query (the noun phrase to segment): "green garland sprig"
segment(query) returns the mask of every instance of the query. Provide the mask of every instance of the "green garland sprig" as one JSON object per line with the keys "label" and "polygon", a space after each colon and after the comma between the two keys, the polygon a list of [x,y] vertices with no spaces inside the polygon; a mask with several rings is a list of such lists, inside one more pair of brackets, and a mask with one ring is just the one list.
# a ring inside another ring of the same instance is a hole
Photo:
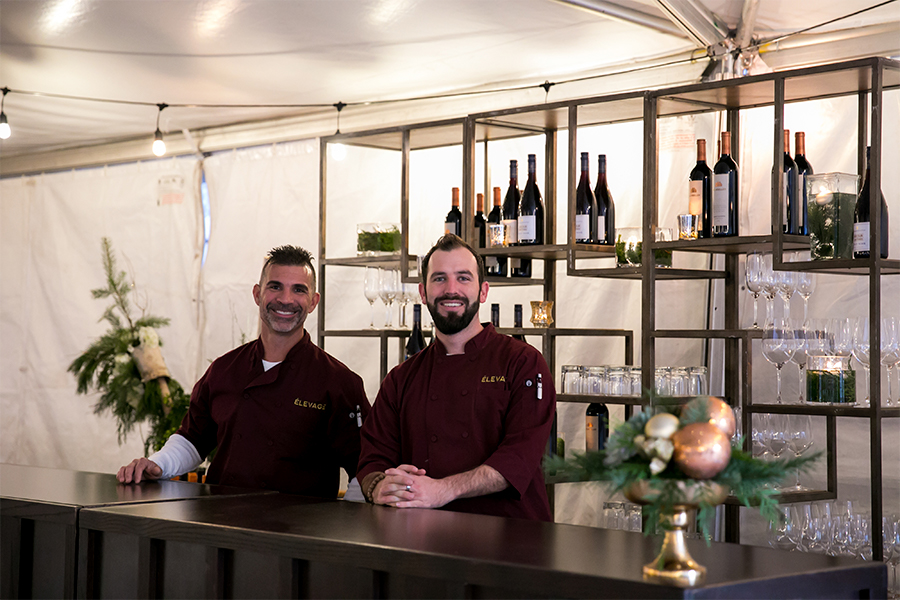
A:
{"label": "green garland sprig", "polygon": [[101,394],[94,408],[95,415],[109,411],[116,418],[118,439],[120,445],[137,423],[149,419],[151,432],[144,442],[144,452],[161,448],[170,435],[178,429],[189,404],[189,396],[176,380],[168,378],[169,396],[165,398],[157,380],[142,382],[140,372],[130,351],[140,343],[140,331],[145,328],[155,329],[169,324],[169,319],[146,314],[133,320],[129,295],[134,287],[128,282],[126,273],[117,269],[116,262],[109,239],[104,237],[101,242],[106,286],[90,291],[95,299],[112,298],[113,302],[104,312],[100,320],[109,323],[111,329],[93,343],[69,365],[68,370],[76,376],[78,394],[87,394],[95,389]]}

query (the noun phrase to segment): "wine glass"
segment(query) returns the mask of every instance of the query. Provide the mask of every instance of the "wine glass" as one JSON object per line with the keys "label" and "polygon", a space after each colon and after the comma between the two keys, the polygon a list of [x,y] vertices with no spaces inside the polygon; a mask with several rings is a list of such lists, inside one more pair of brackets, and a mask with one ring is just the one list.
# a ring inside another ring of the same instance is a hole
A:
{"label": "wine glass", "polygon": [[870,336],[869,319],[866,317],[860,317],[855,320],[855,324],[853,331],[852,354],[856,359],[864,368],[865,386],[866,394],[861,406],[869,406],[869,381],[870,359]]}
{"label": "wine glass", "polygon": [[881,338],[881,364],[885,366],[887,371],[888,387],[888,393],[886,406],[893,406],[892,373],[893,369],[900,361],[900,319],[893,317],[885,317],[882,319]]}
{"label": "wine glass", "polygon": [[831,344],[830,353],[836,356],[847,357],[851,355],[853,347],[853,329],[851,320],[848,318],[841,319],[833,319],[830,323],[830,340]]}
{"label": "wine glass", "polygon": [[791,507],[786,505],[778,506],[779,516],[776,522],[769,522],[767,530],[768,543],[772,548],[783,550],[790,550],[795,546],[791,540],[792,536],[796,537],[794,531],[794,525],[791,516]]}
{"label": "wine glass", "polygon": [[[813,445],[812,432],[812,421],[810,415],[798,415],[788,415],[787,444],[788,447],[798,458]],[[782,491],[789,492],[794,492],[807,491],[808,489],[800,484],[800,470],[799,467],[796,471],[795,485],[781,488]]]}
{"label": "wine glass", "polygon": [[790,301],[796,290],[797,278],[795,271],[780,271],[775,274],[776,281],[775,283],[778,294],[782,297],[784,310],[783,313],[784,318],[790,318]]}
{"label": "wine glass", "polygon": [[379,285],[379,294],[386,307],[385,329],[393,329],[393,312],[392,307],[397,295],[399,280],[399,272],[392,269],[386,269],[381,271],[381,275]]}
{"label": "wine glass", "polygon": [[767,426],[763,434],[763,440],[767,451],[776,459],[780,457],[788,447],[788,442],[786,434],[788,428],[787,415],[781,414],[769,414],[766,416]]}
{"label": "wine glass", "polygon": [[889,591],[893,592],[893,597],[896,598],[900,592],[900,519],[894,518],[890,530],[890,540],[892,549],[889,563],[892,573],[892,577],[889,581]]}
{"label": "wine glass", "polygon": [[409,297],[406,291],[406,286],[410,285],[399,281],[399,289],[396,295],[396,299],[399,305],[400,319],[399,327],[402,329],[408,329],[407,320],[407,306],[409,302]]}
{"label": "wine glass", "polygon": [[806,546],[807,530],[812,518],[810,505],[807,503],[791,506],[791,513],[792,529],[790,539],[795,549],[801,552],[808,552],[808,547]]}
{"label": "wine glass", "polygon": [[745,267],[745,283],[747,288],[753,296],[753,322],[752,329],[760,329],[758,322],[758,298],[763,288],[763,281],[765,269],[765,264],[763,259],[763,255],[757,252],[754,252],[747,255]]}
{"label": "wine glass", "polygon": [[765,359],[776,366],[776,404],[782,404],[781,387],[781,370],[785,363],[789,361],[793,354],[793,342],[794,336],[792,328],[784,318],[777,318],[767,323],[763,333],[762,346],[762,352]]}
{"label": "wine glass", "polygon": [[797,272],[797,283],[796,290],[803,300],[803,318],[805,322],[808,318],[808,302],[811,295],[814,291],[816,286],[816,277],[815,273],[809,272]]}
{"label": "wine glass", "polygon": [[369,329],[375,329],[374,320],[374,303],[379,297],[379,288],[380,276],[379,269],[375,267],[366,267],[365,271],[364,294],[370,305],[370,322]]}
{"label": "wine glass", "polygon": [[772,268],[772,256],[767,254],[763,258],[764,269],[761,278],[763,292],[766,298],[766,321],[767,323],[774,318],[774,300],[777,294],[777,277]]}
{"label": "wine glass", "polygon": [[809,350],[808,342],[809,332],[809,323],[802,323],[797,320],[792,321],[794,329],[793,355],[790,360],[798,365],[799,381],[799,404],[804,402],[803,392],[805,387],[805,372]]}

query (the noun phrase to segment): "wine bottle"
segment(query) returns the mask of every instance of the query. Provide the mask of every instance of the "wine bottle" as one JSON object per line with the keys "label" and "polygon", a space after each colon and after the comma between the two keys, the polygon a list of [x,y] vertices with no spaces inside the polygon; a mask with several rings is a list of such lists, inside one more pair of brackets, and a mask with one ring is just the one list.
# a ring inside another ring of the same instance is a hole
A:
{"label": "wine bottle", "polygon": [[604,449],[608,435],[608,430],[609,412],[606,406],[600,403],[592,403],[587,406],[585,417],[585,451],[598,451]]}
{"label": "wine bottle", "polygon": [[600,244],[615,245],[615,208],[613,200],[608,188],[607,182],[606,155],[602,154],[598,156],[598,180],[594,192],[597,208],[596,242]]}
{"label": "wine bottle", "polygon": [[[798,187],[797,182],[797,166],[790,154],[790,135],[788,130],[784,130],[784,147],[782,185],[783,204],[782,217],[782,229],[785,234],[797,234],[800,220]],[[775,170],[773,166],[773,175]]]}
{"label": "wine bottle", "polygon": [[[486,256],[485,261],[486,273],[491,276],[504,277],[507,275],[507,257]],[[493,207],[487,218],[488,224],[502,224],[503,219],[501,205],[501,188],[493,187]]]}
{"label": "wine bottle", "polygon": [[575,241],[582,243],[593,243],[596,239],[596,200],[590,185],[589,172],[589,156],[586,152],[581,154],[581,175],[576,192],[575,211]]}
{"label": "wine bottle", "polygon": [[809,235],[808,220],[808,208],[807,201],[808,197],[807,184],[807,176],[814,174],[813,167],[808,161],[805,155],[805,132],[795,132],[795,155],[794,160],[797,166],[799,197],[799,224],[797,232],[798,235]]}
{"label": "wine bottle", "polygon": [[[542,245],[544,241],[544,210],[542,198],[536,180],[536,158],[535,154],[528,154],[528,178],[520,200],[517,222],[518,228],[517,240],[519,245]],[[532,269],[532,259],[522,259],[519,271],[513,270],[511,276],[530,277]]]}
{"label": "wine bottle", "polygon": [[476,195],[476,213],[474,219],[475,240],[477,244],[477,248],[486,248],[486,221],[484,215],[484,196],[481,192]]}
{"label": "wine bottle", "polygon": [[689,175],[689,214],[700,216],[699,237],[706,238],[711,237],[710,216],[712,197],[712,172],[706,161],[706,139],[697,139],[697,162]]}
{"label": "wine bottle", "polygon": [[461,237],[462,215],[459,206],[459,188],[455,187],[452,190],[452,206],[446,217],[444,232],[446,234],[451,233]]}
{"label": "wine bottle", "polygon": [[[510,160],[510,183],[503,202],[503,208],[502,213],[503,217],[504,233],[509,246],[516,246],[518,241],[518,214],[520,198],[520,192],[518,188],[518,172],[516,160]],[[521,268],[521,259],[517,258],[510,258],[508,262],[510,274],[513,275],[519,272]]]}
{"label": "wine bottle", "polygon": [[[853,237],[853,258],[869,258],[871,249],[871,195],[872,197],[870,178],[870,147],[866,149],[866,166],[864,182],[858,197],[854,214]],[[881,206],[880,225],[881,258],[888,259],[889,251],[889,219],[887,205],[883,193],[879,193]]]}
{"label": "wine bottle", "polygon": [[406,360],[426,347],[421,325],[421,304],[415,304],[413,308],[413,326],[407,341],[404,360]]}
{"label": "wine bottle", "polygon": [[721,132],[721,155],[713,170],[714,174],[713,182],[712,223],[712,235],[717,237],[738,235],[739,191],[738,166],[731,156],[731,141],[730,132]]}
{"label": "wine bottle", "polygon": [[[521,304],[514,304],[514,328],[518,329],[522,328],[523,319],[522,306]],[[517,334],[512,335],[513,338],[523,342],[525,342],[525,336],[522,334],[517,333]]]}

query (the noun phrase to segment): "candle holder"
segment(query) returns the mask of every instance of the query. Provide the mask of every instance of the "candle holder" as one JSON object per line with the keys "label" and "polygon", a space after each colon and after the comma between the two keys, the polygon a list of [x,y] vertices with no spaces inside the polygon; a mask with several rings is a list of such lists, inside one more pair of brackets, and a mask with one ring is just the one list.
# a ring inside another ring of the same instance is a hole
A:
{"label": "candle holder", "polygon": [[843,258],[852,258],[853,228],[854,215],[859,179],[857,175],[841,173],[827,173],[807,176],[807,208],[811,255],[812,260],[825,260]]}
{"label": "candle holder", "polygon": [[553,301],[531,301],[532,313],[530,321],[537,328],[548,328],[553,322],[552,314]]}
{"label": "candle holder", "polygon": [[850,367],[850,356],[810,355],[807,360],[807,404],[855,404],[855,371]]}

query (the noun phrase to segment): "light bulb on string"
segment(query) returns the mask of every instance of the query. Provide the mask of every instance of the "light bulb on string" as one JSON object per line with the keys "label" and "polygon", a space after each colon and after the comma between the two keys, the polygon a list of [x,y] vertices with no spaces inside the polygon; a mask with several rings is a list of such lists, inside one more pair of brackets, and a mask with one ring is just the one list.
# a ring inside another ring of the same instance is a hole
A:
{"label": "light bulb on string", "polygon": [[156,127],[152,149],[153,154],[158,157],[164,156],[166,152],[166,147],[162,133],[159,127],[159,122],[161,113],[168,105],[164,103],[157,104],[159,110],[158,110]]}
{"label": "light bulb on string", "polygon": [[10,90],[5,86],[2,90],[2,100],[0,100],[0,139],[8,139],[11,135],[11,129],[8,123],[7,117],[4,110],[5,97]]}

